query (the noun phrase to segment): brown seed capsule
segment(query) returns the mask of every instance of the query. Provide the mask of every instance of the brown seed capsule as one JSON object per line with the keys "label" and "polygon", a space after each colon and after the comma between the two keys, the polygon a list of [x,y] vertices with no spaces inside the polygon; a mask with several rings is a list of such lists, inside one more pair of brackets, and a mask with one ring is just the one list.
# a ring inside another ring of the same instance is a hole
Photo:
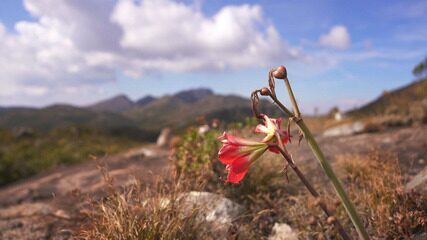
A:
{"label": "brown seed capsule", "polygon": [[275,71],[273,72],[273,76],[278,79],[283,79],[287,78],[287,72],[286,68],[282,65],[278,67],[277,67]]}
{"label": "brown seed capsule", "polygon": [[261,89],[260,92],[262,96],[269,96],[270,94],[270,90],[267,88],[265,87]]}
{"label": "brown seed capsule", "polygon": [[332,216],[331,216],[327,218],[327,222],[328,224],[332,224],[336,221],[336,217]]}

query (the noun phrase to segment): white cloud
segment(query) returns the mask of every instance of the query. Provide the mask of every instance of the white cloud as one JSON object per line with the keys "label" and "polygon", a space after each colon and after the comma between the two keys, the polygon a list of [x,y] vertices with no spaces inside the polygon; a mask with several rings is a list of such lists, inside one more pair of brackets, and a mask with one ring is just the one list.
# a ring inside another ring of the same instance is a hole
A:
{"label": "white cloud", "polygon": [[350,35],[346,27],[342,25],[337,25],[332,27],[328,33],[323,35],[319,37],[319,42],[321,45],[333,48],[340,49],[345,49],[349,47],[350,43]]}
{"label": "white cloud", "polygon": [[[209,18],[195,8],[184,4],[167,0],[145,1],[138,3],[134,1],[122,0],[116,6],[111,19],[123,29],[123,36],[120,43],[124,51],[132,51],[132,57],[127,71],[137,74],[157,69],[181,72],[204,70],[236,69],[266,66],[284,57],[293,58],[290,53],[292,49],[282,41],[275,28],[264,21],[260,7],[255,5],[226,6]],[[278,52],[277,49],[284,49]]]}
{"label": "white cloud", "polygon": [[280,36],[275,27],[268,22],[263,15],[261,7],[256,5],[225,6],[211,16],[207,16],[201,12],[199,7],[169,0],[147,0],[143,1],[123,0],[24,0],[24,7],[38,20],[31,22],[24,21],[16,23],[14,31],[8,31],[0,22],[0,85],[2,102],[7,95],[18,94],[32,96],[48,96],[77,93],[68,89],[100,89],[99,85],[114,82],[118,71],[133,77],[142,77],[145,73],[171,71],[176,72],[232,70],[268,66],[279,61],[306,58],[300,49],[291,47]]}

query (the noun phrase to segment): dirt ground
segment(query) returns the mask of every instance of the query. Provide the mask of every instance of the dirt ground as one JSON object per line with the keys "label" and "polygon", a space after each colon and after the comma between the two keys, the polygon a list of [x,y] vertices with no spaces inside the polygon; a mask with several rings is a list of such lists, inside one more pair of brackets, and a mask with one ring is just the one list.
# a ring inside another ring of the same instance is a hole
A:
{"label": "dirt ground", "polygon": [[[84,221],[84,213],[79,211],[81,205],[85,204],[80,196],[102,196],[105,183],[95,161],[89,161],[75,166],[60,168],[43,174],[8,186],[0,190],[0,239],[70,239],[78,222]],[[361,154],[376,151],[386,151],[393,152],[401,165],[403,173],[411,177],[427,165],[427,125],[407,128],[392,129],[384,132],[340,137],[318,137],[319,142],[327,157],[333,161],[341,154]],[[158,148],[152,144],[139,148],[130,150],[123,154],[103,158],[102,162],[107,164],[110,176],[114,178],[114,184],[118,186],[131,183],[138,179],[145,181],[149,181],[162,173],[168,171],[169,165],[168,150]],[[311,152],[306,144],[302,142],[300,147],[293,143],[290,149],[296,162],[315,161]]]}

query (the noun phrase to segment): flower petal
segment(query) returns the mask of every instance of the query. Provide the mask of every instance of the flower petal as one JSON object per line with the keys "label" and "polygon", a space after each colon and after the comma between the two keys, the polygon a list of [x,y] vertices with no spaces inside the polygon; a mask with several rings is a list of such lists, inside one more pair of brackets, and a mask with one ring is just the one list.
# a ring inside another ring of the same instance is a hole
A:
{"label": "flower petal", "polygon": [[250,140],[242,138],[237,137],[232,135],[225,132],[224,132],[222,136],[218,138],[221,142],[226,143],[243,146],[256,146],[263,145],[264,143],[257,141]]}
{"label": "flower petal", "polygon": [[235,163],[231,165],[228,165],[229,172],[227,178],[227,182],[235,183],[239,183],[244,177],[247,173],[249,169],[250,165],[250,162],[246,159],[242,159],[242,160]]}
{"label": "flower petal", "polygon": [[267,133],[269,132],[268,128],[264,125],[262,124],[258,124],[255,130],[256,133]]}
{"label": "flower petal", "polygon": [[239,147],[235,145],[228,144],[224,144],[221,148],[218,154],[219,156],[219,160],[224,164],[230,164],[234,162],[235,160],[244,157],[248,157],[246,156],[250,154],[248,153],[243,153],[239,151]]}

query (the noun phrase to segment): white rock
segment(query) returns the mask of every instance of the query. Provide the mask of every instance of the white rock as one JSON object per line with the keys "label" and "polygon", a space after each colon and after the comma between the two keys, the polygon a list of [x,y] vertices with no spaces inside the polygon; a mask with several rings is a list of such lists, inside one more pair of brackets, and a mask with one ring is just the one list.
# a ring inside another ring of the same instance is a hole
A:
{"label": "white rock", "polygon": [[186,193],[180,196],[180,198],[187,207],[192,208],[198,210],[199,216],[208,222],[214,222],[222,224],[231,224],[233,220],[237,218],[243,211],[243,207],[227,198],[217,194],[206,192],[201,192],[191,191],[193,192]]}
{"label": "white rock", "polygon": [[268,240],[298,240],[298,236],[292,229],[288,224],[282,223],[275,223],[273,227],[271,235],[268,238]]}
{"label": "white rock", "polygon": [[365,126],[362,122],[355,122],[353,123],[352,123],[340,125],[339,126],[328,129],[323,132],[323,136],[329,137],[334,136],[346,136],[351,135],[362,132],[364,130]]}

